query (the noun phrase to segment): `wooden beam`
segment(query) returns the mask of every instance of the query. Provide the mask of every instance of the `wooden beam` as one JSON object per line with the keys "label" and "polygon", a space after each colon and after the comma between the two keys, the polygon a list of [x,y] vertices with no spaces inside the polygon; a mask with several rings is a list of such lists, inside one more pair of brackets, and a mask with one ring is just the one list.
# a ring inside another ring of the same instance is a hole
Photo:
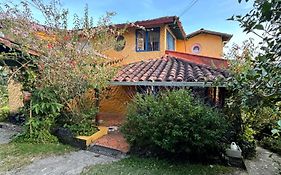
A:
{"label": "wooden beam", "polygon": [[179,87],[225,87],[224,85],[220,85],[214,84],[211,82],[155,82],[147,81],[129,82],[122,82],[112,81],[111,80],[110,85],[115,86],[162,86]]}

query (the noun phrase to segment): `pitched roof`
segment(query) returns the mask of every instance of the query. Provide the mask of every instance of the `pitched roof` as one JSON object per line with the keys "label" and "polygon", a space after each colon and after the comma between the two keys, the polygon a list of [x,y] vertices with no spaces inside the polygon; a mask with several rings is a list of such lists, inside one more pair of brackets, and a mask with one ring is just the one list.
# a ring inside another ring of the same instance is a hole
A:
{"label": "pitched roof", "polygon": [[123,67],[113,79],[113,84],[118,85],[124,85],[127,83],[121,83],[124,82],[130,83],[130,85],[138,84],[138,82],[154,82],[169,82],[172,87],[174,83],[175,84],[180,83],[201,83],[212,82],[217,79],[220,78],[224,79],[228,77],[228,72],[222,69],[217,69],[207,66],[194,63],[178,58],[169,56],[165,56],[160,59],[154,59],[146,61],[142,61],[130,64]]}
{"label": "pitched roof", "polygon": [[113,25],[118,28],[131,27],[140,26],[148,28],[149,27],[153,27],[157,25],[166,24],[168,24],[170,28],[176,36],[176,37],[180,39],[184,39],[186,36],[186,34],[181,23],[179,19],[179,17],[175,16],[165,16],[167,17],[162,17],[158,18],[145,20],[132,22],[133,23],[126,23]]}
{"label": "pitched roof", "polygon": [[203,33],[204,34],[209,34],[214,35],[221,36],[223,41],[229,41],[232,37],[233,35],[225,33],[218,32],[209,30],[206,30],[202,28],[201,29],[191,33],[186,36],[188,38],[190,38]]}
{"label": "pitched roof", "polygon": [[[5,37],[0,36],[0,43],[1,47],[3,45],[6,47],[18,50],[21,50],[20,46],[21,48],[20,44],[17,43]],[[39,56],[41,54],[37,51],[29,48],[28,51],[28,53],[35,56]]]}
{"label": "pitched roof", "polygon": [[207,56],[198,55],[187,53],[166,50],[165,53],[167,55],[168,55],[184,59],[187,61],[193,62],[195,63],[204,65],[212,67],[217,68],[223,69],[228,68],[229,65],[228,60],[220,58],[211,57]]}

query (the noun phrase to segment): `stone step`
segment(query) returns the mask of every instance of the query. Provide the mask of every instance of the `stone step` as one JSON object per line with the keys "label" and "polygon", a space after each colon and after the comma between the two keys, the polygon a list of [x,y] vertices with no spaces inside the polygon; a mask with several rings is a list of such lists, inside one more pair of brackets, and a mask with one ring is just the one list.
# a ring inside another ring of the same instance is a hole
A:
{"label": "stone step", "polygon": [[100,145],[93,144],[88,147],[88,151],[94,152],[94,153],[103,155],[112,157],[117,158],[123,158],[127,157],[127,154],[119,150],[115,149]]}

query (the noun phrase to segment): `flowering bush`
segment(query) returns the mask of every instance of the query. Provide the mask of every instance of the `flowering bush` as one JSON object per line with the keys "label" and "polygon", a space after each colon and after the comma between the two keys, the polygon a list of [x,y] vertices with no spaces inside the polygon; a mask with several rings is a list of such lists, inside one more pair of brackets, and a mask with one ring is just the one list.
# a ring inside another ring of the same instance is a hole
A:
{"label": "flowering bush", "polygon": [[[98,21],[96,27],[88,12],[88,8],[86,5],[84,17],[80,18],[78,15],[74,15],[74,20],[73,28],[69,29],[69,13],[67,9],[62,8],[60,1],[56,0],[51,0],[48,4],[44,4],[42,0],[23,0],[18,5],[11,2],[1,3],[0,11],[1,17],[0,21],[1,27],[1,33],[12,41],[11,48],[12,48],[8,58],[7,53],[1,53],[0,59],[11,59],[20,64],[11,68],[12,72],[8,81],[12,79],[16,79],[23,82],[24,90],[27,90],[33,94],[41,90],[52,89],[51,94],[56,96],[57,103],[63,106],[56,117],[62,114],[68,115],[70,119],[79,115],[83,116],[83,109],[79,110],[73,108],[80,105],[74,105],[72,104],[83,103],[82,97],[84,93],[90,89],[97,91],[101,91],[108,83],[115,71],[115,68],[111,66],[113,60],[103,55],[103,51],[113,48],[116,44],[116,36],[124,31],[114,28],[111,22],[111,18],[115,13],[108,13]],[[34,117],[34,106],[40,105],[42,101],[33,101],[29,108],[25,108],[25,112],[28,116],[30,127]],[[37,21],[33,12],[41,14],[45,20]],[[95,102],[100,97],[92,95]],[[93,102],[91,108],[99,108]],[[88,128],[95,127],[90,120],[91,124]],[[46,108],[44,112],[51,112]],[[46,120],[40,119],[41,123]],[[39,23],[45,23],[41,26]]]}

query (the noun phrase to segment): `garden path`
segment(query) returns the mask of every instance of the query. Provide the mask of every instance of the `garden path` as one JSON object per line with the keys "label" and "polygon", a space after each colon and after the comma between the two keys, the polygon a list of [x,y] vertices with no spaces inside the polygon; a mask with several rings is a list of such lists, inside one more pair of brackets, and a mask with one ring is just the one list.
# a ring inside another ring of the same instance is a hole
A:
{"label": "garden path", "polygon": [[[245,160],[245,164],[249,175],[276,175],[281,174],[281,157],[276,154],[269,151],[260,147],[257,147],[257,156],[252,160]],[[279,164],[278,162],[279,160]]]}
{"label": "garden path", "polygon": [[109,163],[119,160],[119,159],[114,158],[97,154],[87,151],[82,150],[75,152],[71,152],[71,153],[59,156],[54,156],[38,160],[27,166],[21,169],[11,171],[5,174],[8,175],[25,175],[30,174],[39,175],[76,175],[81,174],[84,168],[94,165],[98,164]]}
{"label": "garden path", "polygon": [[[39,175],[77,175],[82,172],[84,168],[97,164],[108,163],[119,160],[119,159],[107,156],[101,155],[91,152],[83,150],[79,150],[81,151],[72,152],[64,155],[54,156],[49,157],[41,159],[34,159],[34,162],[22,168],[13,170],[8,172],[0,172],[1,175],[25,175],[30,174]],[[4,144],[9,143],[14,135],[18,133],[18,128],[12,127],[9,125],[1,123],[0,126],[0,144]]]}
{"label": "garden path", "polygon": [[5,144],[10,142],[12,137],[16,134],[17,134],[19,129],[6,124],[2,123],[0,123],[0,144]]}

